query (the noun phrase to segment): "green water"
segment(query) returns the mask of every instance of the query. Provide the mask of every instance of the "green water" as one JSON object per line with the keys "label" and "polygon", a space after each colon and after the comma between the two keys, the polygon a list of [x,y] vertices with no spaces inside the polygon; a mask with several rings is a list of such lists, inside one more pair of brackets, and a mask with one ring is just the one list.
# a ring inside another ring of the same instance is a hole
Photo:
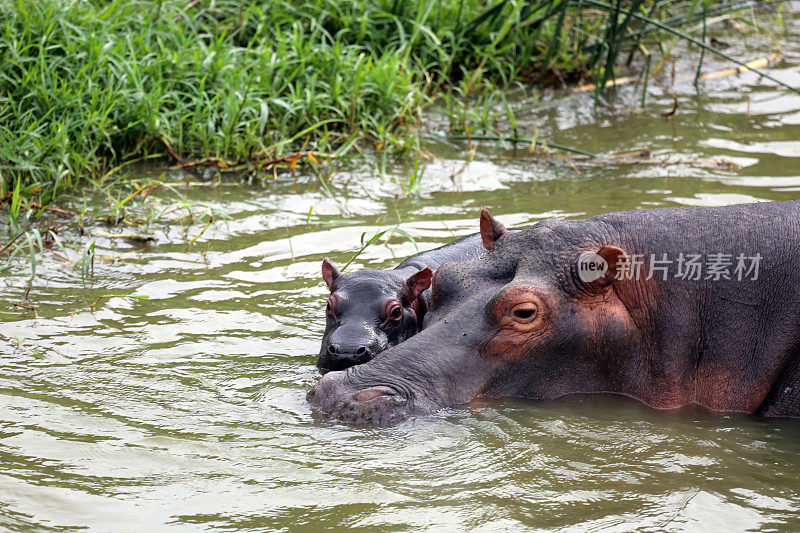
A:
{"label": "green water", "polygon": [[[424,250],[477,230],[478,208],[486,205],[508,226],[522,226],[551,216],[580,217],[615,210],[681,205],[704,205],[800,198],[800,97],[747,74],[694,87],[690,82],[652,84],[645,107],[632,86],[610,92],[595,111],[590,94],[544,111],[517,115],[519,131],[602,154],[648,149],[665,164],[573,168],[534,161],[524,148],[480,143],[470,164],[465,142],[429,143],[435,159],[427,163],[419,196],[404,197],[402,187],[413,170],[412,160],[388,160],[384,179],[372,164],[345,167],[331,178],[336,201],[323,194],[314,175],[281,176],[262,187],[237,184],[177,187],[190,200],[201,201],[229,214],[231,220],[214,224],[192,244],[204,224],[153,225],[157,240],[149,245],[97,238],[97,255],[124,257],[118,262],[97,262],[91,283],[50,256],[29,295],[39,315],[12,305],[25,297],[27,274],[19,263],[0,285],[0,531],[353,530],[357,531],[682,530],[800,530],[800,423],[697,411],[657,412],[618,397],[575,397],[547,403],[478,400],[467,406],[386,429],[353,428],[314,418],[303,397],[319,377],[313,365],[323,327],[326,292],[319,273],[323,256],[344,264],[360,246],[360,237],[399,223]],[[789,84],[800,85],[799,15],[785,20],[784,60],[769,72]],[[395,235],[387,245],[370,246],[352,267],[388,268],[416,250],[411,243]],[[766,39],[723,32],[734,56],[753,59],[771,52]],[[108,294],[147,295],[149,299],[105,298],[93,312],[81,308]],[[678,77],[693,74],[695,50],[678,62]],[[738,167],[693,164],[688,161],[723,159],[737,163]],[[167,179],[203,181],[207,175],[175,172]],[[681,103],[674,118],[660,117],[672,107],[671,91]],[[140,169],[142,180],[160,175],[158,168]],[[526,104],[525,94],[517,94],[515,107]],[[723,65],[709,60],[706,71]]]}

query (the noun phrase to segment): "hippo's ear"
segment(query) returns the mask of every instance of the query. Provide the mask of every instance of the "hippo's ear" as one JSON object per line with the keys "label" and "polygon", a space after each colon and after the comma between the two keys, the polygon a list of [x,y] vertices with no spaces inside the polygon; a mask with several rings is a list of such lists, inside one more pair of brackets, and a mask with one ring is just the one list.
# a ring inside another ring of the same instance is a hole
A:
{"label": "hippo's ear", "polygon": [[322,276],[325,281],[328,288],[332,293],[335,280],[339,277],[341,273],[337,267],[326,257],[322,263]]}
{"label": "hippo's ear", "polygon": [[619,274],[620,268],[627,257],[626,253],[618,247],[610,245],[606,245],[594,252],[585,252],[580,255],[577,261],[577,273],[579,278],[586,286],[597,290],[601,290],[607,287],[614,282],[620,279]]}
{"label": "hippo's ear", "polygon": [[410,301],[412,302],[418,298],[424,291],[430,287],[433,275],[432,270],[427,267],[424,269],[419,271],[408,278],[407,283],[410,295]]}
{"label": "hippo's ear", "polygon": [[480,218],[480,231],[484,247],[488,250],[492,249],[497,241],[505,234],[507,233],[507,229],[485,209],[482,208]]}
{"label": "hippo's ear", "polygon": [[606,281],[610,283],[617,280],[620,266],[627,256],[623,250],[615,246],[606,245],[600,248],[596,253],[605,260],[608,266],[605,276]]}

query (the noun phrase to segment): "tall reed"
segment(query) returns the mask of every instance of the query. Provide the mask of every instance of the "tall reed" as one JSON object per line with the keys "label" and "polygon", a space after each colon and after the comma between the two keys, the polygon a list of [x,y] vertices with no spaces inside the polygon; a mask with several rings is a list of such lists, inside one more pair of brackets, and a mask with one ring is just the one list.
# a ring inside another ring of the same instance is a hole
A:
{"label": "tall reed", "polygon": [[[353,147],[353,140],[374,141],[375,146],[406,149],[419,143],[415,131],[425,105],[433,94],[460,85],[467,94],[506,87],[517,80],[540,79],[555,71],[563,80],[597,77],[602,84],[613,76],[613,66],[626,43],[698,20],[712,8],[697,9],[704,0],[677,1],[587,2],[580,0],[441,0],[293,0],[182,2],[162,0],[0,0],[0,198],[15,220],[20,213],[20,202],[40,208],[83,183],[94,183],[120,161],[158,152],[193,158],[214,157],[236,162],[253,161],[255,153],[270,159],[295,150],[324,151]],[[713,3],[714,14],[739,9],[754,3],[731,0]]]}

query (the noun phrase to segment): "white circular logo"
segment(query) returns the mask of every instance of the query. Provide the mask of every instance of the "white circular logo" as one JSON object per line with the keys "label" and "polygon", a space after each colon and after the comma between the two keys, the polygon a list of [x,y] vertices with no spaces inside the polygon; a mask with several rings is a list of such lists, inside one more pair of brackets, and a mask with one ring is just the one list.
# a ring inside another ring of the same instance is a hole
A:
{"label": "white circular logo", "polygon": [[608,265],[605,259],[599,255],[593,252],[586,251],[580,254],[577,264],[579,278],[584,282],[589,283],[594,281],[604,276],[608,270]]}

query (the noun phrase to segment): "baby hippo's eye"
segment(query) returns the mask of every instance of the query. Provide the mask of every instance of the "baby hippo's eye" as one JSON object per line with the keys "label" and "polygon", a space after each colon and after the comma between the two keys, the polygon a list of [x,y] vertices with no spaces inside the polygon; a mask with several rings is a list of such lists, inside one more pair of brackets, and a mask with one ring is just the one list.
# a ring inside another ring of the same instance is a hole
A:
{"label": "baby hippo's eye", "polygon": [[386,323],[394,324],[399,323],[402,319],[403,314],[402,310],[402,306],[398,299],[388,299],[384,304],[384,315]]}

